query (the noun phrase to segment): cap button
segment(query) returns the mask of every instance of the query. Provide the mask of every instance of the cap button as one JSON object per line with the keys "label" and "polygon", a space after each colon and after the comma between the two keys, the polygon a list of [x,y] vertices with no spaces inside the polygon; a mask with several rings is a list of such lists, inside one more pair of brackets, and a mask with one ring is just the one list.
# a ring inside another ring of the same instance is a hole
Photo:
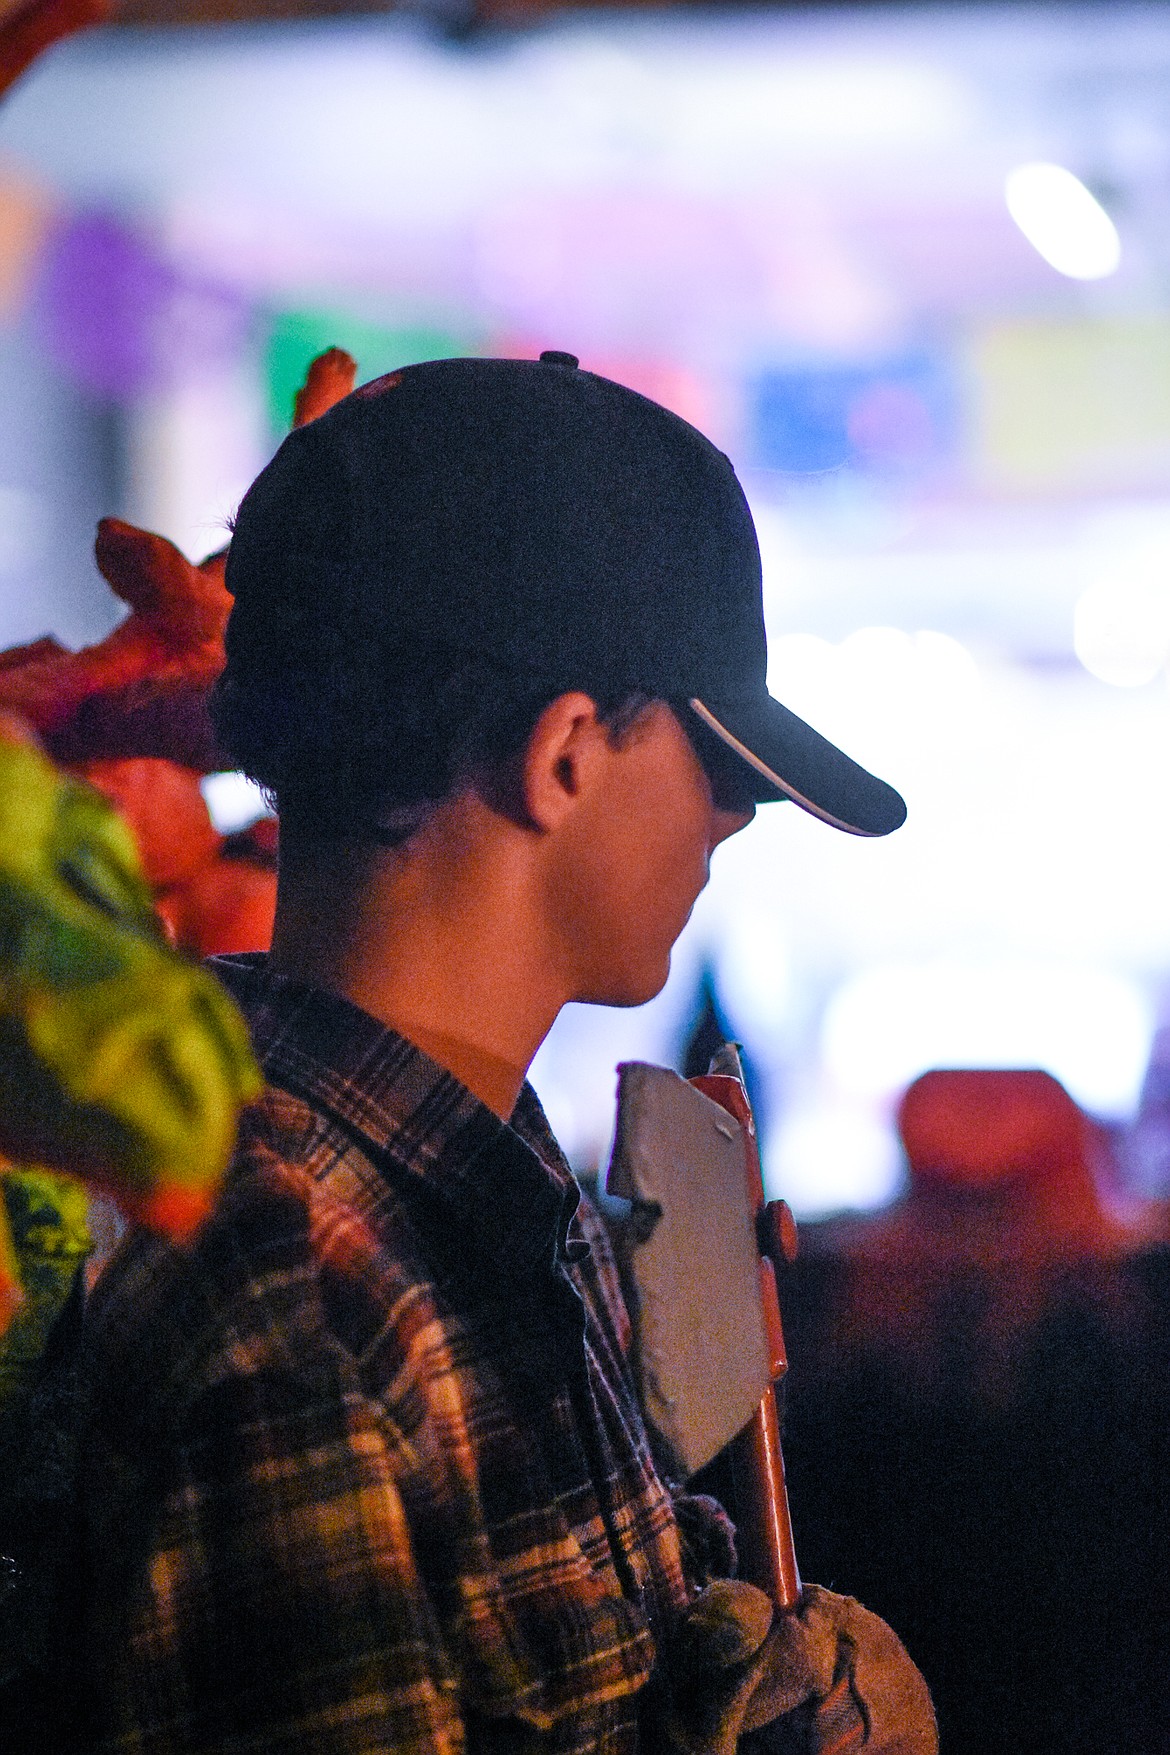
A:
{"label": "cap button", "polygon": [[546,350],[539,355],[540,362],[567,367],[575,370],[580,365],[577,357],[567,352],[552,350]]}

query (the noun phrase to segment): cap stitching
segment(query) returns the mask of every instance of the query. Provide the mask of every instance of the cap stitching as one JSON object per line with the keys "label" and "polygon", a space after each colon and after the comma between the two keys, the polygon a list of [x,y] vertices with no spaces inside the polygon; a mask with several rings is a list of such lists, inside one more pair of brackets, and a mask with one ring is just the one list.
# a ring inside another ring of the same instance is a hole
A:
{"label": "cap stitching", "polygon": [[687,704],[706,725],[755,770],[779,788],[787,797],[824,822],[845,832],[868,838],[877,838],[880,832],[868,830],[846,822],[814,802],[789,783],[785,781],[719,722],[711,712],[698,698],[692,697]]}

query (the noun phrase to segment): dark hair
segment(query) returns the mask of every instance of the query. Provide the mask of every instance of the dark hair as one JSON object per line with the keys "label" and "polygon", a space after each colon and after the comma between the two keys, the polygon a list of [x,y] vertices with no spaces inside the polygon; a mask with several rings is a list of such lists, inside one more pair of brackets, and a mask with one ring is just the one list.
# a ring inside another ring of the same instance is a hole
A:
{"label": "dark hair", "polygon": [[[354,653],[343,669],[335,664],[309,681],[289,674],[241,683],[228,668],[211,695],[211,714],[221,751],[265,791],[285,826],[307,840],[371,839],[387,846],[401,843],[416,831],[435,804],[468,778],[498,775],[523,750],[542,711],[572,685],[539,687],[491,662],[451,651],[430,651],[409,662],[403,656],[385,673],[374,671]],[[655,697],[645,690],[626,690],[595,705],[614,742],[619,740]]]}

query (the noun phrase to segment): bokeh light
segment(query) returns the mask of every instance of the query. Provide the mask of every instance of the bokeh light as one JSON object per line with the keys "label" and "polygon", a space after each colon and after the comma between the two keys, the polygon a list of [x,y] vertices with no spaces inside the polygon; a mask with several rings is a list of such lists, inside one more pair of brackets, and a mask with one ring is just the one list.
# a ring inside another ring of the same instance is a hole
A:
{"label": "bokeh light", "polygon": [[[313,351],[347,345],[364,378],[419,357],[564,349],[696,422],[735,462],[760,532],[773,693],[907,797],[908,823],[885,843],[861,843],[778,804],[718,851],[660,998],[633,1013],[569,1009],[536,1059],[532,1074],[574,1163],[597,1168],[608,1149],[616,1061],[632,1056],[679,1064],[708,994],[756,1067],[770,1183],[805,1211],[880,1203],[897,1185],[890,1084],[936,1054],[1042,1060],[1116,1121],[1170,977],[1170,299],[1161,269],[1170,142],[1170,15],[1090,4],[1079,8],[810,9],[573,15],[456,40],[407,15],[159,33],[111,29],[56,51],[12,96],[0,124],[0,641],[96,638],[122,613],[89,559],[95,518],[113,511],[162,531],[196,558],[222,546],[238,498],[286,430],[293,392]],[[247,826],[263,803],[234,776],[211,776],[204,792],[223,832]]]}
{"label": "bokeh light", "polygon": [[1011,216],[1042,257],[1061,273],[1072,278],[1090,280],[1106,277],[1117,270],[1121,255],[1120,239],[1113,221],[1089,190],[1071,171],[1055,163],[1034,162],[1015,167],[1005,180],[1005,199]]}
{"label": "bokeh light", "polygon": [[1118,687],[1139,687],[1152,681],[1163,668],[1170,653],[1170,557],[1166,558],[1162,569],[1113,573],[1094,582],[1078,598],[1074,614],[1074,647],[1079,660],[1094,677]]}
{"label": "bokeh light", "polygon": [[858,973],[838,990],[828,1008],[823,1027],[825,1064],[842,1090],[857,1096],[890,1098],[929,1067],[1040,1067],[1056,1076],[1087,1109],[1101,1115],[1124,1116],[1134,1109],[1149,1053],[1153,1022],[1149,1004],[1139,985],[1109,970],[1074,964],[1036,964],[992,958],[978,963],[942,957],[925,964],[878,967]]}

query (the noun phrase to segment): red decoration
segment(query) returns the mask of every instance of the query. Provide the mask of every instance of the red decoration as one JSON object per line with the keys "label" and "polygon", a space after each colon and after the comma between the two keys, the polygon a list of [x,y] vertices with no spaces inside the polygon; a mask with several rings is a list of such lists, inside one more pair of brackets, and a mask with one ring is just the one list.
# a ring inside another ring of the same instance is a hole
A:
{"label": "red decoration", "polygon": [[19,7],[0,24],[0,94],[6,91],[42,52],[61,38],[105,21],[111,12],[110,0],[32,0],[31,4]]}
{"label": "red decoration", "polygon": [[897,1121],[914,1179],[977,1189],[1020,1178],[1036,1183],[1083,1165],[1086,1151],[1086,1117],[1057,1079],[1041,1070],[937,1069],[920,1076],[903,1095]]}

